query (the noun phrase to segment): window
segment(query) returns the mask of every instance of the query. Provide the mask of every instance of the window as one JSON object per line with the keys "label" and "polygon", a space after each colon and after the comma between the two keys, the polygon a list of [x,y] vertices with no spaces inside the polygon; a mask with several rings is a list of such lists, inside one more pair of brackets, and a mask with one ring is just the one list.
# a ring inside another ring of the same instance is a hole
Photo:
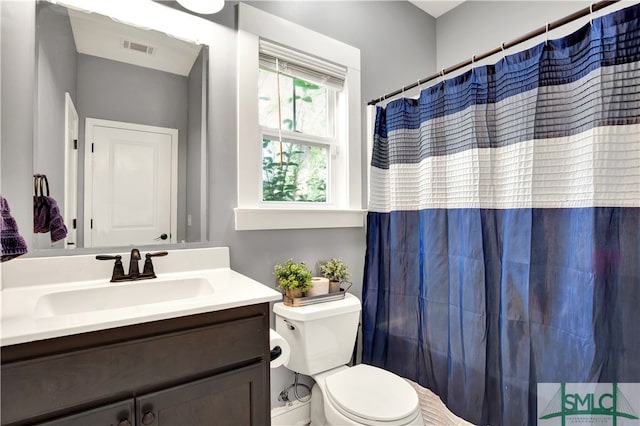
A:
{"label": "window", "polygon": [[235,210],[236,230],[363,226],[364,213],[362,209],[361,182],[360,93],[359,50],[247,5],[239,3],[238,59],[238,206]]}
{"label": "window", "polygon": [[334,68],[333,73],[321,72],[301,55],[293,53],[262,39],[260,45],[258,80],[258,92],[259,122],[262,140],[262,202],[288,202],[331,203],[333,194],[338,190],[330,186],[338,180],[329,175],[329,171],[340,166],[335,164],[337,150],[342,141],[338,140],[338,98],[342,96],[345,69],[327,63],[323,68]]}

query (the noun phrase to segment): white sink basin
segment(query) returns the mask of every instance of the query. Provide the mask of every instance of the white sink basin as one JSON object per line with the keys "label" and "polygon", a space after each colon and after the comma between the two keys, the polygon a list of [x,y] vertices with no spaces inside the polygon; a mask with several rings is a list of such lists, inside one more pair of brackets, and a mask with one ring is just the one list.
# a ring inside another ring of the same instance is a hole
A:
{"label": "white sink basin", "polygon": [[48,317],[73,314],[84,313],[167,302],[175,302],[176,300],[196,298],[213,294],[214,290],[210,281],[205,278],[195,277],[165,280],[150,279],[146,280],[125,282],[97,287],[49,293],[41,296],[38,300],[35,307],[35,315],[39,317]]}

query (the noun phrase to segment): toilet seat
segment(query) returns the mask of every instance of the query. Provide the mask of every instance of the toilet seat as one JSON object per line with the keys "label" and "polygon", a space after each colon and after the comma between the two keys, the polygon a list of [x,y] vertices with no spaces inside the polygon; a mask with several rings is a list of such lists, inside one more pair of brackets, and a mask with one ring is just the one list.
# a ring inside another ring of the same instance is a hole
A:
{"label": "toilet seat", "polygon": [[361,364],[353,367],[344,369],[328,376],[325,380],[326,395],[328,400],[336,410],[346,417],[364,425],[405,425],[411,423],[416,417],[421,415],[418,397],[415,391],[408,382],[393,373],[369,365]]}

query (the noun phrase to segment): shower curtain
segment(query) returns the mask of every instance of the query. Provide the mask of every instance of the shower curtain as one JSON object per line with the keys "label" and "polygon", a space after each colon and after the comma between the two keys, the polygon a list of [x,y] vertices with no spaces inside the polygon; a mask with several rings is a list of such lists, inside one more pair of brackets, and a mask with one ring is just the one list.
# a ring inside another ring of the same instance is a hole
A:
{"label": "shower curtain", "polygon": [[376,365],[416,381],[436,392],[453,412],[477,424],[505,425],[538,424],[537,383],[640,382],[640,4],[593,20],[575,33],[506,57],[491,66],[479,67],[422,91],[418,99],[399,99],[376,109],[371,172],[363,303],[363,362]]}

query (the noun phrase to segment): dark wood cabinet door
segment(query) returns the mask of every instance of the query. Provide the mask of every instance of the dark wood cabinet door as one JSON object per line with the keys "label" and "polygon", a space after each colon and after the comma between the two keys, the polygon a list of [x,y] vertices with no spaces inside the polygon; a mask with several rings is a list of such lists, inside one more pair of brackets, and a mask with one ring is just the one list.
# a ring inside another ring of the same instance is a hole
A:
{"label": "dark wood cabinet door", "polygon": [[76,414],[43,423],[38,423],[37,426],[135,426],[135,417],[134,400],[130,399],[125,401],[104,406]]}
{"label": "dark wood cabinet door", "polygon": [[264,361],[256,364],[226,373],[141,396],[136,399],[138,425],[153,426],[265,426],[269,425],[268,408],[265,403],[265,396],[268,392],[264,375],[265,369]]}

